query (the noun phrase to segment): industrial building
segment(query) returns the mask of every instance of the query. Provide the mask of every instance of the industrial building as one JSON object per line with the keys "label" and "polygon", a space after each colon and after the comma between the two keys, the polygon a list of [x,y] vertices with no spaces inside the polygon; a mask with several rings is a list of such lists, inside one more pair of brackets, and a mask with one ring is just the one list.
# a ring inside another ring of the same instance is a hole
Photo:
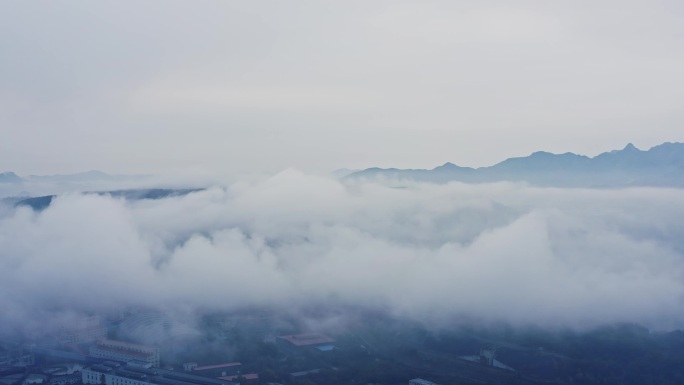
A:
{"label": "industrial building", "polygon": [[493,367],[506,370],[514,371],[514,369],[497,360],[496,357],[496,348],[489,346],[480,349],[480,355],[462,356],[459,358],[469,361],[478,363],[484,366]]}
{"label": "industrial building", "polygon": [[215,377],[230,376],[240,374],[240,370],[242,365],[240,362],[231,362],[227,363],[224,363],[212,365],[207,365],[199,366],[195,363],[187,363],[183,365],[185,370],[194,374],[209,377]]}
{"label": "industrial building", "polygon": [[335,349],[334,343],[337,342],[332,338],[321,334],[311,333],[304,334],[286,335],[277,337],[276,341],[278,345],[287,348],[312,348],[321,351],[329,351]]}
{"label": "industrial building", "polygon": [[80,371],[80,366],[68,367],[52,367],[42,368],[33,366],[31,367],[19,367],[0,369],[0,384],[5,385],[29,385],[33,384],[52,385],[72,385],[81,384],[82,376]]}
{"label": "industrial building", "polygon": [[23,366],[29,366],[34,364],[34,355],[19,344],[13,343],[0,343],[0,368],[6,367]]}
{"label": "industrial building", "polygon": [[182,372],[178,372],[156,368],[143,368],[131,365],[122,366],[116,363],[106,362],[102,364],[94,365],[82,370],[82,381],[84,385],[237,385],[237,383],[229,381],[199,376]]}
{"label": "industrial building", "polygon": [[89,352],[91,357],[99,358],[116,361],[127,362],[136,360],[150,363],[155,367],[160,366],[159,349],[142,345],[139,345],[126,342],[106,339],[98,340],[95,345],[91,346]]}
{"label": "industrial building", "polygon": [[58,332],[57,335],[59,342],[63,344],[78,344],[95,341],[107,338],[107,327],[102,322],[101,317],[97,316],[92,316],[81,319],[66,326],[61,327]]}
{"label": "industrial building", "polygon": [[79,384],[82,379],[81,373],[77,371],[69,374],[59,375],[53,375],[49,377],[48,384],[51,385],[70,385]]}
{"label": "industrial building", "polygon": [[438,385],[435,383],[424,379],[418,378],[414,378],[416,379],[412,379],[409,381],[409,385]]}

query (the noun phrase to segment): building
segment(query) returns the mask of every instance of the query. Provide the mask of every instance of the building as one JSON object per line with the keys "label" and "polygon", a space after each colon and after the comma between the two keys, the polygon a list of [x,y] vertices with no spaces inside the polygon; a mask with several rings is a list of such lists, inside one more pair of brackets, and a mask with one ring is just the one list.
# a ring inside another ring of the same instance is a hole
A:
{"label": "building", "polygon": [[197,366],[193,367],[191,371],[193,374],[205,376],[210,377],[222,377],[236,375],[240,374],[241,364],[240,362],[232,362],[228,363],[225,363],[213,365]]}
{"label": "building", "polygon": [[156,368],[144,368],[129,365],[123,366],[113,363],[109,363],[105,362],[82,370],[82,381],[84,385],[237,385],[235,382],[199,376],[181,372]]}
{"label": "building", "polygon": [[95,365],[82,370],[82,380],[83,384],[95,384],[118,385],[150,385],[145,375],[129,371],[122,370],[117,367],[113,367],[105,365]]}
{"label": "building", "polygon": [[235,381],[243,380],[246,382],[258,381],[259,377],[258,373],[248,373],[246,374],[232,375],[230,376],[220,377],[218,378],[222,380]]}
{"label": "building", "polygon": [[132,360],[125,363],[129,366],[144,368],[148,369],[153,367],[153,364],[150,362],[139,360]]}
{"label": "building", "polygon": [[24,367],[34,365],[34,355],[29,351],[19,344],[9,343],[0,343],[0,367],[7,367],[20,366]]}
{"label": "building", "polygon": [[82,381],[82,376],[80,372],[74,371],[73,373],[61,375],[52,375],[48,381],[48,385],[71,385],[78,384]]}
{"label": "building", "polygon": [[334,343],[337,342],[332,338],[321,334],[311,333],[306,334],[301,334],[280,336],[276,338],[277,344],[283,347],[290,348],[313,348],[320,351],[327,351],[335,349]]}
{"label": "building", "polygon": [[321,369],[312,369],[308,370],[295,372],[289,374],[292,380],[300,377],[303,377],[320,373]]}
{"label": "building", "polygon": [[496,357],[496,348],[489,346],[480,349],[480,355],[462,356],[460,358],[468,361],[478,363],[484,366],[507,370],[514,371],[514,369],[497,360]]}
{"label": "building", "polygon": [[59,342],[63,344],[78,344],[96,341],[102,339],[106,339],[107,335],[107,328],[103,324],[100,316],[90,316],[72,323],[68,326],[61,327],[57,334]]}
{"label": "building", "polygon": [[490,347],[480,348],[480,361],[483,365],[488,366],[495,366],[494,363],[495,361],[496,351],[494,348]]}
{"label": "building", "polygon": [[142,345],[139,345],[121,341],[104,339],[98,341],[95,345],[91,346],[89,353],[91,357],[123,362],[135,361],[142,361],[150,363],[155,367],[159,367],[160,363],[159,353],[159,349]]}
{"label": "building", "polygon": [[430,381],[419,378],[416,378],[409,381],[409,385],[437,385],[437,384]]}
{"label": "building", "polygon": [[42,384],[47,382],[48,376],[44,374],[36,373],[29,373],[24,379],[22,383],[22,385]]}

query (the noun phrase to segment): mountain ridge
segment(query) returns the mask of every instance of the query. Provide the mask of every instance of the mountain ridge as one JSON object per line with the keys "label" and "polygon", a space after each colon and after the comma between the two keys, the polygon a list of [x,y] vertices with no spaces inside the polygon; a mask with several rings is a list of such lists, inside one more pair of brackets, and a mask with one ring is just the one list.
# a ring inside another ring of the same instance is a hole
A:
{"label": "mountain ridge", "polygon": [[[196,192],[203,191],[205,188],[187,188],[181,189],[159,188],[148,188],[146,189],[129,189],[106,191],[102,191],[84,192],[83,194],[105,195],[117,198],[134,201],[139,200],[156,200],[160,199],[184,196]],[[32,197],[11,197],[0,200],[0,202],[5,202],[15,207],[30,207],[35,210],[39,211],[49,207],[53,199],[57,197],[57,194]]]}
{"label": "mountain ridge", "polygon": [[527,156],[509,158],[490,166],[474,168],[460,166],[449,162],[431,169],[370,168],[348,175],[344,180],[373,179],[394,179],[438,183],[446,183],[454,181],[469,183],[487,183],[504,181],[523,182],[546,187],[626,187],[633,186],[684,187],[684,143],[666,142],[644,151],[629,143],[622,149],[606,152],[590,157],[569,152],[558,154],[542,151],[537,151]]}

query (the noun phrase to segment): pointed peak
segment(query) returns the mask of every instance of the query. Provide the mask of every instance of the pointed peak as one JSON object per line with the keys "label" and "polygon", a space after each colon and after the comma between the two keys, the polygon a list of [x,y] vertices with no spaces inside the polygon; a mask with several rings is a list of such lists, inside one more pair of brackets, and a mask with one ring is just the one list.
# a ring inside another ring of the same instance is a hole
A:
{"label": "pointed peak", "polygon": [[434,168],[434,170],[445,169],[447,169],[460,168],[460,167],[450,162],[447,162],[442,165]]}
{"label": "pointed peak", "polygon": [[639,149],[635,147],[632,143],[628,143],[622,151],[639,151]]}
{"label": "pointed peak", "polygon": [[459,166],[450,162],[447,162],[442,165],[434,168],[432,171],[444,172],[448,173],[452,173],[469,172],[474,170],[473,168],[469,167]]}
{"label": "pointed peak", "polygon": [[13,172],[0,172],[0,181],[3,182],[17,182],[22,180],[23,179]]}
{"label": "pointed peak", "polygon": [[536,151],[531,154],[530,157],[542,157],[551,156],[555,155],[555,154],[545,151]]}

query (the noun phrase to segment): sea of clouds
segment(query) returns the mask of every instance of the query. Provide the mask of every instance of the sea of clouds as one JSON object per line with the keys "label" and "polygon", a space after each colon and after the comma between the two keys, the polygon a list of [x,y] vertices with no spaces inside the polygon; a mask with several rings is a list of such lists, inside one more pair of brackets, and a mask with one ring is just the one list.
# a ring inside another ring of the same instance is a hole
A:
{"label": "sea of clouds", "polygon": [[49,319],[109,311],[134,306],[163,309],[190,309],[197,312],[226,311],[247,306],[287,306],[333,302],[378,308],[429,322],[443,323],[462,318],[527,325],[584,327],[616,322],[637,322],[659,330],[684,327],[684,195],[681,190],[646,188],[614,189],[572,189],[536,188],[523,184],[503,183],[472,185],[459,183],[443,184],[349,182],[287,170],[269,178],[230,183],[183,196],[157,200],[129,201],[104,195],[71,193],[58,196],[46,210],[37,212],[28,207],[0,206],[0,324],[5,331],[38,329]]}

